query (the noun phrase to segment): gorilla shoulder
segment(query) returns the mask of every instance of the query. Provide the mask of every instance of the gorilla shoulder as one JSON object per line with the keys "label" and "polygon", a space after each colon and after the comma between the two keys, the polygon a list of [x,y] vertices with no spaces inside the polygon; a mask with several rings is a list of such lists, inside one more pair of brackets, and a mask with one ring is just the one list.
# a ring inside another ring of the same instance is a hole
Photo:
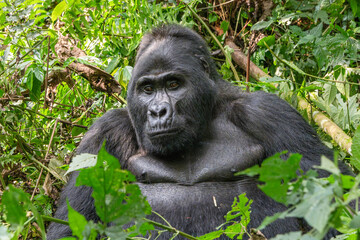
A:
{"label": "gorilla shoulder", "polygon": [[119,159],[122,167],[126,167],[126,163],[125,159],[127,159],[134,154],[138,150],[138,146],[135,134],[127,109],[114,109],[107,112],[101,117],[95,121],[95,123],[91,126],[89,130],[85,135],[77,149],[77,154],[88,153],[97,154],[101,147],[104,140],[106,141],[106,149],[109,153],[113,155]]}

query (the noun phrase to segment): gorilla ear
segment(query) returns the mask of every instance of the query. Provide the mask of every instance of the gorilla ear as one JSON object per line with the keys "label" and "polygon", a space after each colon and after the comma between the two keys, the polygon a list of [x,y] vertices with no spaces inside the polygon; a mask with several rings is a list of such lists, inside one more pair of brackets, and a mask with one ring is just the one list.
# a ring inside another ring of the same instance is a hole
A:
{"label": "gorilla ear", "polygon": [[200,60],[203,67],[208,77],[210,76],[210,69],[209,65],[204,56],[195,54],[196,57],[200,59],[198,60]]}

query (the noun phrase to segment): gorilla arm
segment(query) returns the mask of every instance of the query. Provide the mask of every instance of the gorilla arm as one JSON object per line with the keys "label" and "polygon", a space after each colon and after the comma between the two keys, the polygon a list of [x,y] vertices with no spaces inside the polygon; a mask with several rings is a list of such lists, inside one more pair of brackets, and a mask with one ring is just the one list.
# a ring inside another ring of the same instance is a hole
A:
{"label": "gorilla arm", "polygon": [[331,158],[333,157],[332,151],[322,144],[316,133],[308,123],[303,118],[299,113],[286,102],[273,94],[258,91],[253,93],[245,93],[238,99],[232,103],[232,107],[229,113],[229,117],[232,122],[259,141],[264,146],[266,158],[276,153],[287,150],[291,153],[299,153],[303,155],[301,166],[303,170],[307,171],[314,165],[320,165],[321,154]]}
{"label": "gorilla arm", "polygon": [[[106,113],[93,124],[82,140],[77,150],[77,154],[86,153],[97,154],[101,147],[104,140],[106,140],[106,150],[120,160],[120,164],[124,167],[128,158],[136,152],[137,148],[136,136],[134,132],[126,109],[116,109]],[[62,192],[58,207],[54,217],[65,220],[67,220],[67,206],[66,199],[68,199],[70,204],[74,209],[82,214],[89,220],[97,221],[99,220],[95,212],[94,201],[91,195],[93,190],[89,187],[85,186],[76,187],[75,185],[78,172],[71,173],[71,175],[68,183]],[[68,226],[52,222],[48,229],[47,239],[52,240],[67,236],[71,236],[71,231]]]}

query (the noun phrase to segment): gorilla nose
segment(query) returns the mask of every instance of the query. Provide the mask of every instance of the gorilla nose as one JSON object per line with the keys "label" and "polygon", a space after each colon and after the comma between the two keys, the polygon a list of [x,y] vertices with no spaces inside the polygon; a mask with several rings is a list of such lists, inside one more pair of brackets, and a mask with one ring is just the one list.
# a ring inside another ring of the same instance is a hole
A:
{"label": "gorilla nose", "polygon": [[162,120],[166,120],[171,117],[171,108],[169,104],[167,103],[162,103],[158,104],[150,105],[148,114],[153,118]]}

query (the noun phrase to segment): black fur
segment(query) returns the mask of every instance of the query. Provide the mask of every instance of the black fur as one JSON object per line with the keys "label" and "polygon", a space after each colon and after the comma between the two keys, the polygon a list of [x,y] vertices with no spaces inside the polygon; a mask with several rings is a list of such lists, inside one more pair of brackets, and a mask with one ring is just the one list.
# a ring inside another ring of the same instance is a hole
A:
{"label": "black fur", "polygon": [[[245,93],[221,79],[211,58],[206,43],[194,31],[175,25],[167,25],[156,29],[145,35],[139,48],[135,66],[128,89],[128,109],[118,109],[110,111],[93,124],[78,148],[77,153],[97,153],[104,140],[106,140],[106,149],[119,160],[123,168],[128,169],[136,175],[141,189],[154,210],[161,214],[176,228],[196,236],[212,231],[224,221],[223,217],[230,208],[235,197],[244,192],[253,200],[250,227],[257,227],[266,216],[285,210],[284,206],[270,199],[256,187],[256,181],[247,177],[234,177],[233,173],[260,163],[267,157],[284,150],[301,153],[303,157],[301,164],[303,170],[308,170],[314,165],[318,165],[321,155],[332,156],[332,152],[322,144],[311,127],[304,120],[299,113],[288,104],[274,95],[263,92]],[[89,219],[97,221],[90,189],[86,187],[75,187],[76,172],[63,191],[55,217],[67,220],[66,197],[70,202],[71,206]],[[301,219],[276,220],[263,231],[268,238],[277,234],[308,228]],[[52,222],[48,230],[48,239],[52,240],[71,235],[69,227]],[[162,235],[161,239],[168,239],[170,235]],[[148,217],[160,221],[155,215]]]}

